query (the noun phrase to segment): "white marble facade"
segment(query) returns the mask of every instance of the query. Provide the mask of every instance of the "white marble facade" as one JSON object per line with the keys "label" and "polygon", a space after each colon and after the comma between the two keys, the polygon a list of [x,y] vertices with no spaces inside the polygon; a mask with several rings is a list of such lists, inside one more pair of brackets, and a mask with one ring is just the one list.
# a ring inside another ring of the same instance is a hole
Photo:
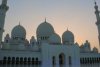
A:
{"label": "white marble facade", "polygon": [[[32,36],[29,42],[26,38],[26,31],[24,27],[20,24],[14,27],[11,32],[11,36],[9,36],[9,34],[6,35],[3,42],[2,41],[2,36],[4,28],[4,25],[6,13],[9,8],[7,5],[7,0],[2,0],[2,4],[0,6],[0,39],[0,67],[8,66],[13,67],[17,66],[26,67],[45,67],[90,67],[88,66],[93,67],[90,65],[94,65],[94,67],[99,67],[100,59],[100,53],[99,55],[98,50],[95,46],[92,51],[91,48],[91,44],[90,44],[87,39],[86,41],[83,45],[79,46],[79,44],[75,42],[74,34],[71,31],[67,30],[62,34],[62,37],[59,36],[55,31],[52,25],[46,21],[46,20],[39,25],[36,31],[36,40],[34,36]],[[98,14],[97,12],[98,8],[97,4],[95,2],[96,15],[98,19]],[[98,20],[97,25],[98,27],[100,22]]]}

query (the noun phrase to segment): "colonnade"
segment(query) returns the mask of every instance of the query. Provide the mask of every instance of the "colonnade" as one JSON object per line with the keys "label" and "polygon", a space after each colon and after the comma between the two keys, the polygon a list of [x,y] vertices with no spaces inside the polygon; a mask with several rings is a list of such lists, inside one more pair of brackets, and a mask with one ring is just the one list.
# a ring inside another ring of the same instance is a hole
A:
{"label": "colonnade", "polygon": [[37,58],[31,57],[33,58],[29,57],[4,57],[3,60],[0,60],[0,65],[10,64],[14,65],[13,64],[19,65],[17,64],[22,64],[35,65],[40,65],[41,63],[41,62],[38,58],[37,56]]}

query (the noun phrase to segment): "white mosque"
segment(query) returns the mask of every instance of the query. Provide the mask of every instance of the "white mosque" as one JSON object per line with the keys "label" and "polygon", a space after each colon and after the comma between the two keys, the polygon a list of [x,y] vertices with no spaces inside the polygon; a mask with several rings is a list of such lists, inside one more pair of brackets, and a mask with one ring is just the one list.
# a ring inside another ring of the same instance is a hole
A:
{"label": "white mosque", "polygon": [[[95,47],[91,50],[90,44],[87,39],[86,42],[82,45],[80,47],[78,43],[75,43],[74,36],[74,35],[71,31],[67,30],[62,34],[62,38],[56,33],[55,32],[53,26],[45,20],[44,22],[39,25],[36,31],[37,39],[35,39],[33,35],[30,40],[29,42],[26,38],[26,32],[25,28],[21,25],[20,24],[14,27],[11,32],[11,38],[8,33],[3,40],[5,41],[2,41],[2,38],[4,30],[4,26],[6,14],[7,10],[8,12],[9,7],[7,5],[7,0],[2,0],[2,4],[0,6],[0,67],[34,67],[100,67],[100,53],[98,53],[98,49]],[[99,44],[100,42],[100,19],[98,7],[95,1],[95,12],[97,20],[96,24],[98,28],[99,36]]]}

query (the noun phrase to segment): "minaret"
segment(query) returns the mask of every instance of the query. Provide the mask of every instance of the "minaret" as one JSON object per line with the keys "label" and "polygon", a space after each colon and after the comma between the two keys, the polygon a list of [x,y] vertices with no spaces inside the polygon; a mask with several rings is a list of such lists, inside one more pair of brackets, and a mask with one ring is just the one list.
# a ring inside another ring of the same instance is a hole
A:
{"label": "minaret", "polygon": [[0,6],[0,42],[2,42],[2,38],[4,30],[5,18],[7,10],[8,12],[9,7],[7,5],[7,0],[2,0],[2,4]]}
{"label": "minaret", "polygon": [[100,11],[98,10],[98,6],[95,0],[95,8],[94,6],[95,10],[96,20],[97,18],[96,24],[98,29],[98,33],[99,35],[98,34],[99,44],[99,49],[100,47],[100,14],[99,16]]}

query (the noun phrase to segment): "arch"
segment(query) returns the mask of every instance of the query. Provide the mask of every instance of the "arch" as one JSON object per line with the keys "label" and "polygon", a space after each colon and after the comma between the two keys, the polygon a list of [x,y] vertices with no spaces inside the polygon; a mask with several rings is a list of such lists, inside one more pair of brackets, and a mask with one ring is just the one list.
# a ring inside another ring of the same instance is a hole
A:
{"label": "arch", "polygon": [[39,61],[37,56],[35,63],[37,64],[35,65],[38,65],[38,61]]}
{"label": "arch", "polygon": [[31,60],[30,56],[28,59],[28,64],[30,64]]}
{"label": "arch", "polygon": [[80,64],[82,64],[82,58],[80,58]]}
{"label": "arch", "polygon": [[96,63],[98,63],[98,56],[96,59]]}
{"label": "arch", "polygon": [[95,64],[97,60],[95,56],[94,60]]}
{"label": "arch", "polygon": [[15,57],[12,57],[12,64],[15,64]]}
{"label": "arch", "polygon": [[82,58],[82,64],[84,64],[84,58]]}
{"label": "arch", "polygon": [[94,65],[94,58],[92,56],[92,62]]}
{"label": "arch", "polygon": [[72,63],[72,57],[70,55],[68,59],[69,59],[69,67],[71,67]]}
{"label": "arch", "polygon": [[10,64],[11,60],[11,57],[8,57],[7,63]]}
{"label": "arch", "polygon": [[27,57],[25,57],[24,60],[24,64],[27,64]]}
{"label": "arch", "polygon": [[65,64],[65,56],[62,52],[59,56],[59,63],[60,67],[64,66]]}
{"label": "arch", "polygon": [[54,55],[52,58],[52,65],[55,66],[56,64],[56,59]]}
{"label": "arch", "polygon": [[20,57],[20,64],[23,64],[23,57]]}
{"label": "arch", "polygon": [[97,56],[97,63],[99,63],[99,58]]}
{"label": "arch", "polygon": [[90,64],[92,64],[92,58],[90,56]]}
{"label": "arch", "polygon": [[7,57],[3,56],[5,57],[2,59],[7,60]]}
{"label": "arch", "polygon": [[98,59],[100,64],[100,57]]}
{"label": "arch", "polygon": [[16,64],[19,64],[19,57],[16,57]]}
{"label": "arch", "polygon": [[85,57],[84,63],[86,64],[87,62],[87,58]]}
{"label": "arch", "polygon": [[32,59],[32,64],[34,64],[34,56]]}
{"label": "arch", "polygon": [[4,57],[3,60],[3,64],[6,64],[7,60],[7,57]]}
{"label": "arch", "polygon": [[87,61],[88,65],[90,62],[90,58],[88,56]]}

